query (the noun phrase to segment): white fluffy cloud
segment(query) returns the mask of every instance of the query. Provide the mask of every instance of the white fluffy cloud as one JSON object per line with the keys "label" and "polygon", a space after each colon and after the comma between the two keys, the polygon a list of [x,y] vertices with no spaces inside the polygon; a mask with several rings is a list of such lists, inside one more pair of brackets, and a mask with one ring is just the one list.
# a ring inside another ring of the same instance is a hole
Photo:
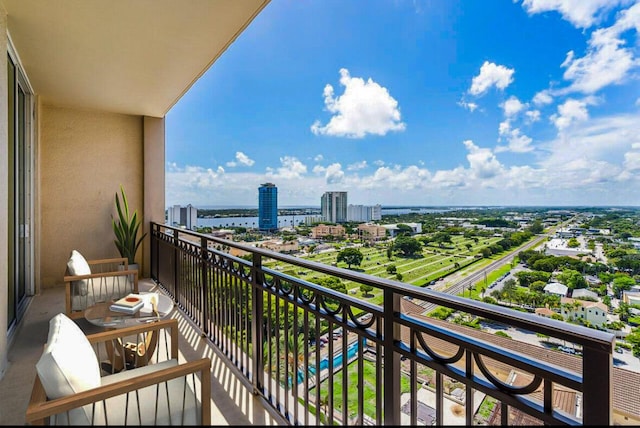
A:
{"label": "white fluffy cloud", "polygon": [[499,65],[485,61],[481,67],[478,75],[473,78],[469,93],[476,96],[480,96],[487,92],[490,88],[494,86],[502,91],[513,82],[514,69],[510,69],[502,65]]}
{"label": "white fluffy cloud", "polygon": [[362,160],[364,161],[356,162],[347,166],[347,170],[350,171],[354,171],[363,169],[367,167],[367,162],[366,160]]}
{"label": "white fluffy cloud", "polygon": [[528,122],[532,123],[540,120],[540,114],[541,114],[539,110],[530,110],[525,112]]}
{"label": "white fluffy cloud", "polygon": [[[257,190],[260,184],[269,181],[277,184],[280,202],[287,205],[319,205],[319,199],[324,191],[335,190],[336,185],[349,192],[349,198],[357,198],[364,203],[401,204],[454,204],[458,205],[481,204],[581,204],[622,204],[640,197],[635,189],[640,188],[640,117],[637,112],[632,114],[591,118],[577,126],[567,126],[553,140],[536,143],[542,149],[536,152],[536,160],[534,164],[507,166],[499,160],[500,152],[529,148],[528,138],[506,120],[501,128],[505,139],[509,139],[509,146],[493,150],[482,147],[470,140],[462,142],[466,152],[462,164],[431,171],[415,160],[406,165],[378,165],[373,172],[363,169],[345,171],[339,162],[326,166],[315,165],[312,175],[307,173],[307,167],[293,156],[280,157],[280,166],[266,169],[266,173],[246,172],[227,172],[221,167],[208,168],[192,166],[179,167],[175,164],[168,164],[166,172],[167,180],[166,199],[168,204],[225,205],[231,203],[257,205]],[[563,117],[581,116],[582,103],[588,104],[592,100],[572,100],[576,103],[564,104]],[[626,192],[616,191],[623,185]]]}
{"label": "white fluffy cloud", "polygon": [[381,86],[370,78],[366,81],[358,77],[351,77],[348,70],[343,68],[340,72],[340,83],[344,88],[344,93],[339,96],[334,96],[334,88],[329,83],[325,86],[323,94],[326,110],[334,115],[324,127],[319,121],[315,121],[310,129],[314,134],[354,138],[362,138],[369,134],[379,135],[383,136],[392,131],[403,131],[406,126],[402,121],[398,103],[389,93],[387,89]]}
{"label": "white fluffy cloud", "polygon": [[572,23],[575,27],[582,28],[587,28],[591,26],[599,20],[603,13],[615,7],[619,4],[628,2],[625,0],[523,0],[522,5],[530,15],[540,13],[552,11],[556,11],[560,13],[564,19]]}
{"label": "white fluffy cloud", "polygon": [[277,168],[267,168],[267,176],[274,178],[286,179],[298,179],[302,177],[307,171],[307,167],[300,161],[295,157],[289,156],[285,156],[280,158],[281,166]]}
{"label": "white fluffy cloud", "polygon": [[536,106],[540,106],[547,105],[553,102],[553,98],[550,94],[548,90],[544,90],[535,94],[534,99],[533,97],[533,102]]}
{"label": "white fluffy cloud", "polygon": [[460,100],[457,104],[462,107],[472,112],[476,110],[478,107],[478,105],[476,103],[472,102],[467,102],[463,100]]}
{"label": "white fluffy cloud", "polygon": [[337,184],[342,182],[345,175],[343,171],[340,163],[333,163],[326,168],[325,173],[326,184]]}
{"label": "white fluffy cloud", "polygon": [[229,167],[235,167],[238,165],[250,166],[254,165],[255,161],[251,159],[245,154],[242,152],[237,151],[235,155],[235,161],[230,161],[225,164]]}
{"label": "white fluffy cloud", "polygon": [[559,93],[578,92],[592,94],[609,85],[623,83],[634,68],[640,66],[640,60],[634,57],[633,50],[625,47],[625,42],[621,37],[621,33],[634,28],[636,32],[640,31],[640,2],[621,12],[616,21],[612,26],[593,31],[588,42],[586,54],[582,57],[576,59],[574,51],[569,51],[566,58],[561,67],[566,68],[563,77],[571,83],[569,87]]}
{"label": "white fluffy cloud", "polygon": [[527,105],[522,103],[517,97],[512,96],[500,105],[503,110],[505,117],[510,118],[516,115],[521,111],[527,107]]}
{"label": "white fluffy cloud", "polygon": [[506,138],[508,145],[506,146],[497,146],[495,150],[497,153],[507,151],[517,153],[523,153],[532,151],[534,149],[531,145],[532,139],[526,135],[522,133],[520,129],[518,128],[511,129],[510,126],[503,126],[504,122],[500,125],[500,136]]}
{"label": "white fluffy cloud", "polygon": [[463,143],[469,152],[467,158],[473,177],[477,179],[484,179],[491,178],[499,174],[502,170],[502,166],[490,149],[486,148],[481,148],[477,146],[470,140],[463,141]]}
{"label": "white fluffy cloud", "polygon": [[551,120],[560,131],[568,127],[573,123],[586,121],[589,117],[587,108],[588,102],[574,99],[569,99],[557,107],[558,114],[553,114],[550,118]]}

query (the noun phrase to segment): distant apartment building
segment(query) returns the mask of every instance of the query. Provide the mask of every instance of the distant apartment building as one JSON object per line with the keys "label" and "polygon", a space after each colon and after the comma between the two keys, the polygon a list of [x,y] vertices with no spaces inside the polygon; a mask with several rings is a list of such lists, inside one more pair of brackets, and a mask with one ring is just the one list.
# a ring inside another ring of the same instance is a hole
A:
{"label": "distant apartment building", "polygon": [[340,225],[326,225],[322,224],[311,228],[311,237],[314,239],[321,239],[325,238],[329,236],[336,237],[343,237],[345,234],[345,228]]}
{"label": "distant apartment building", "polygon": [[168,208],[168,214],[167,223],[171,226],[183,226],[187,229],[194,230],[197,225],[197,209],[190,204],[185,207],[181,207],[180,205],[175,205]]}
{"label": "distant apartment building", "polygon": [[329,191],[324,193],[321,199],[321,214],[324,221],[335,223],[343,223],[347,221],[347,192],[341,191]]}
{"label": "distant apartment building", "polygon": [[382,206],[378,204],[373,206],[357,205],[349,204],[347,208],[347,221],[354,222],[367,222],[381,220],[382,216],[381,215]]}
{"label": "distant apartment building", "polygon": [[563,297],[561,300],[561,313],[565,320],[576,320],[587,321],[596,326],[601,326],[607,322],[608,307],[604,303],[587,301]]}
{"label": "distant apartment building", "polygon": [[358,225],[358,234],[360,239],[374,241],[380,240],[386,238],[387,230],[385,227],[373,224],[368,224],[367,223]]}
{"label": "distant apartment building", "polygon": [[278,215],[277,192],[277,187],[272,183],[264,183],[259,188],[259,205],[258,209],[259,225],[259,230],[264,231],[273,231],[278,229]]}
{"label": "distant apartment building", "polygon": [[314,224],[321,223],[323,219],[322,216],[318,215],[310,215],[304,217],[304,224],[308,226],[310,226]]}

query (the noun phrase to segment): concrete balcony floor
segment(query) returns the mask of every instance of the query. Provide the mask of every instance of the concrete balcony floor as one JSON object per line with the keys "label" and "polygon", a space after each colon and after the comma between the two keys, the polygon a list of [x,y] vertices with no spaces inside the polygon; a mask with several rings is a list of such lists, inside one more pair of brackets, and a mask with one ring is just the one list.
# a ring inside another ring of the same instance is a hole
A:
{"label": "concrete balcony floor", "polygon": [[[0,384],[0,425],[25,425],[25,415],[36,373],[35,367],[47,338],[49,320],[57,314],[64,311],[64,287],[47,289],[32,298],[23,321],[19,327],[10,346],[8,356],[8,368]],[[208,356],[212,361],[211,390],[211,417],[212,425],[285,425],[284,421],[266,406],[261,398],[253,395],[249,384],[238,376],[235,368],[228,364],[215,348],[193,328],[191,323],[175,307],[170,317],[178,319],[180,330],[180,361],[189,361]],[[99,331],[97,327],[93,326],[82,319],[77,321],[81,328],[88,334]],[[139,288],[141,292],[154,289],[155,283],[147,279],[141,279]]]}

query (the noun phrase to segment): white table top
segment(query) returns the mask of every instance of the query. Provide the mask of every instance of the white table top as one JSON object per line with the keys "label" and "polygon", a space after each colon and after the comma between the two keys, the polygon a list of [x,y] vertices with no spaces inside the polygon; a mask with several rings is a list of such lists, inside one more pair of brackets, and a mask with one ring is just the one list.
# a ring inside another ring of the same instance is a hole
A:
{"label": "white table top", "polygon": [[[119,328],[126,327],[139,324],[139,323],[152,322],[157,320],[166,318],[173,309],[174,304],[171,298],[160,293],[156,292],[140,292],[139,295],[142,295],[145,302],[144,306],[134,314],[112,311],[109,308],[114,301],[100,302],[84,310],[84,315],[86,320],[92,324],[100,327]],[[158,298],[157,302],[158,315],[154,313],[149,302],[152,294],[156,294]]]}

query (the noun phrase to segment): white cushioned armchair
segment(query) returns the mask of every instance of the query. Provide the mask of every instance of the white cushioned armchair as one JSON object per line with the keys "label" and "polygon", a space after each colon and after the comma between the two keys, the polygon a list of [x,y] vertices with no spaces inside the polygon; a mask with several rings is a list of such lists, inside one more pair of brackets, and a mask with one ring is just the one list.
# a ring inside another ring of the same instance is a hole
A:
{"label": "white cushioned armchair", "polygon": [[[26,415],[27,424],[85,425],[210,425],[210,381],[211,360],[206,358],[184,363],[178,363],[178,324],[176,319],[158,321],[86,336],[73,320],[61,313],[50,320],[48,340],[41,357],[36,366],[37,373]],[[108,358],[116,354],[104,351],[117,345],[123,347],[129,338],[152,333],[162,336],[161,342],[166,352],[157,352],[154,361],[148,361],[140,367],[127,365],[125,369],[112,375]]]}
{"label": "white cushioned armchair", "polygon": [[118,299],[130,293],[138,293],[138,270],[129,270],[127,258],[116,258],[93,260],[87,261],[79,251],[73,250],[67,263],[66,273],[64,277],[66,301],[66,315],[74,319],[83,317],[85,309],[97,303]]}

